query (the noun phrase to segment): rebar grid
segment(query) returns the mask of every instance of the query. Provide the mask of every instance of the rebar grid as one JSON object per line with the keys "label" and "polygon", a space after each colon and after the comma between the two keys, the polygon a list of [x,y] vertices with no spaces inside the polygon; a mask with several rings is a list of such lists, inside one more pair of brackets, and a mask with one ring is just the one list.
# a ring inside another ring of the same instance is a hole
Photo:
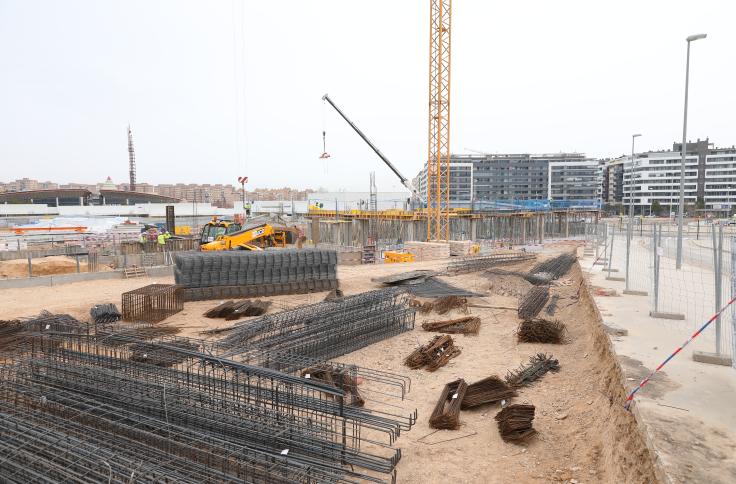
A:
{"label": "rebar grid", "polygon": [[508,252],[500,253],[484,256],[471,256],[454,259],[448,265],[446,270],[449,275],[454,275],[481,271],[495,266],[516,263],[524,261],[536,259],[536,254],[520,251],[518,252]]}
{"label": "rebar grid", "polygon": [[[346,354],[413,328],[416,309],[409,307],[409,296],[400,288],[385,288],[335,300],[322,302],[269,315],[237,325],[219,344],[229,356],[244,353],[270,351],[322,359],[329,359]],[[264,366],[267,362],[258,362]]]}
{"label": "rebar grid", "polygon": [[15,367],[15,374],[4,374],[6,384],[0,390],[0,427],[9,438],[0,447],[0,475],[9,481],[16,479],[20,482],[30,473],[46,481],[100,482],[105,480],[119,482],[207,482],[240,480],[269,483],[339,481],[341,476],[324,469],[310,468],[291,459],[279,458],[280,453],[266,453],[222,439],[216,436],[176,425],[167,419],[160,419],[135,412],[124,406],[101,402],[93,396],[68,391],[52,384],[38,383],[24,367]]}
{"label": "rebar grid", "polygon": [[[68,392],[69,402],[89,400],[90,410],[97,405],[114,407],[124,414],[126,424],[136,425],[149,419],[182,429],[270,455],[280,456],[285,450],[288,456],[279,459],[326,473],[325,482],[350,479],[384,482],[373,473],[394,474],[401,452],[390,447],[402,430],[408,430],[416,422],[416,413],[404,417],[375,409],[350,407],[347,396],[357,394],[357,367],[323,363],[349,376],[350,385],[342,387],[222,358],[216,355],[217,349],[200,341],[169,336],[146,342],[130,334],[112,333],[109,328],[121,325],[108,325],[107,328],[83,328],[75,332],[36,334],[29,357],[21,359],[13,368],[14,380],[39,391],[41,400],[48,401],[48,395]],[[402,394],[409,380],[373,370],[362,369],[360,374],[372,380],[370,386],[379,392],[386,387],[400,387]],[[136,361],[136,347],[142,344],[156,346],[156,351],[174,354],[171,368],[157,366],[146,360]],[[290,360],[293,367],[319,364],[314,359],[284,354],[282,364]],[[28,403],[14,398],[17,389],[6,391],[0,399],[27,407]],[[165,443],[169,436],[161,431],[155,437]],[[273,482],[260,477],[248,482]],[[313,482],[306,480],[283,480],[277,482]],[[223,481],[222,477],[203,479],[207,481]],[[361,444],[367,444],[369,451],[361,450]],[[115,339],[115,345],[106,344],[109,339]]]}

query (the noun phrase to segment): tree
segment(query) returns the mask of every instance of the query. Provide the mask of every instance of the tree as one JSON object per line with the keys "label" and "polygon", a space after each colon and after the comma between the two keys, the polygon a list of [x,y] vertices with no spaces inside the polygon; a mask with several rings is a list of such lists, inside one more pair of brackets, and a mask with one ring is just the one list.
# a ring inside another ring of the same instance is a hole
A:
{"label": "tree", "polygon": [[651,211],[654,215],[659,216],[662,210],[662,209],[661,205],[659,201],[655,200],[652,204],[651,207]]}
{"label": "tree", "polygon": [[704,198],[702,197],[698,197],[696,203],[696,209],[701,210],[705,209],[705,205]]}

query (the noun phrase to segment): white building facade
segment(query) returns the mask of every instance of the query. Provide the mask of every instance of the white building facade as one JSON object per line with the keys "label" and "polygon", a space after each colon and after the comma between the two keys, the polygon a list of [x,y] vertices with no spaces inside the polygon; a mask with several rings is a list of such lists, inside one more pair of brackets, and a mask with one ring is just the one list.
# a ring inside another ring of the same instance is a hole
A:
{"label": "white building facade", "polygon": [[[685,205],[710,211],[730,211],[736,207],[736,147],[726,148],[715,148],[707,139],[687,144],[684,191]],[[636,154],[633,161],[630,156],[623,158],[623,182],[622,203],[627,208],[633,196],[635,214],[650,213],[656,202],[664,210],[676,211],[679,204],[680,181],[682,160],[681,145],[676,143],[671,151],[648,152]]]}

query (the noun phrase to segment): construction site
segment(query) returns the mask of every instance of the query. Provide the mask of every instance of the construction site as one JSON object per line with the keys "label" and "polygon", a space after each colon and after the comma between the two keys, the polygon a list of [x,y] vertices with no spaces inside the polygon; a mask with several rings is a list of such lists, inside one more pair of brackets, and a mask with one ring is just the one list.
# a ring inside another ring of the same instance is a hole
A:
{"label": "construction site", "polygon": [[[423,172],[410,180],[326,93],[321,102],[406,190],[400,205],[380,205],[373,172],[366,200],[333,205],[313,199],[268,210],[246,198],[247,177],[238,177],[243,203],[227,210],[136,192],[137,168],[132,129],[127,127],[128,191],[37,190],[31,195],[12,193],[0,209],[0,483],[435,483],[635,483],[736,482],[736,310],[736,233],[729,225],[688,220],[677,228],[675,222],[605,216],[599,200],[507,199],[465,206],[457,202],[450,160],[451,0],[429,0],[421,19],[429,19],[428,133]],[[330,158],[323,129],[321,161]],[[56,201],[39,210],[39,197]]]}

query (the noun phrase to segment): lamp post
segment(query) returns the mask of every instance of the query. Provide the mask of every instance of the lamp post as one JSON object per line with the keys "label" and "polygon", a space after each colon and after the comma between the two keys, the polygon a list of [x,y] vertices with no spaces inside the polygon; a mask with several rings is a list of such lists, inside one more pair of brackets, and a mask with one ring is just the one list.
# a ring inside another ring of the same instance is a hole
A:
{"label": "lamp post", "polygon": [[635,139],[641,136],[641,134],[632,134],[632,142],[631,163],[629,181],[630,186],[629,193],[629,217],[627,231],[626,262],[625,287],[625,292],[630,290],[629,282],[630,280],[630,256],[631,244],[633,233],[633,225],[634,205],[633,201],[634,191],[634,171],[635,163],[634,159],[635,149]]}
{"label": "lamp post", "polygon": [[684,110],[683,133],[681,149],[682,155],[680,175],[680,184],[678,214],[678,230],[676,260],[676,269],[680,269],[682,264],[682,248],[683,226],[684,204],[684,198],[685,170],[687,145],[687,119],[688,99],[689,75],[690,43],[693,41],[706,38],[707,34],[695,34],[687,37],[686,77],[685,90]]}

